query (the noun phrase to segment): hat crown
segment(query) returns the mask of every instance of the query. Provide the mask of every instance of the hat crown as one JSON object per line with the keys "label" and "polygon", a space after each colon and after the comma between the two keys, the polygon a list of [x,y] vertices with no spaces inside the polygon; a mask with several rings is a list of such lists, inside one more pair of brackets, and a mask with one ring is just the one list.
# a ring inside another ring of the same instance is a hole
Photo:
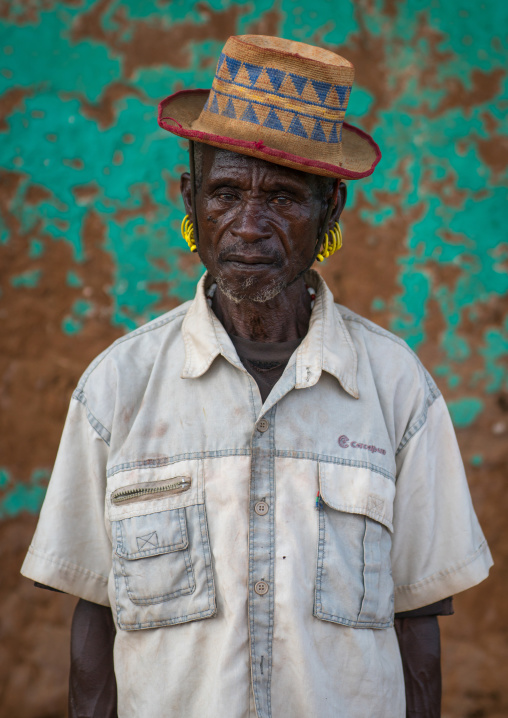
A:
{"label": "hat crown", "polygon": [[310,143],[324,159],[330,159],[330,149],[337,163],[341,157],[342,127],[354,76],[354,66],[346,59],[329,51],[294,41],[258,35],[231,36],[226,43],[220,56],[208,101],[194,126],[198,129],[203,125],[234,128],[246,138],[298,154],[302,143]]}
{"label": "hat crown", "polygon": [[176,135],[231,151],[260,158],[268,162],[323,176],[357,179],[370,175],[381,158],[379,147],[368,134],[343,121],[354,77],[354,66],[346,59],[330,51],[295,41],[259,35],[245,35],[229,37],[220,56],[211,90],[182,89],[160,102],[158,119],[160,126]]}

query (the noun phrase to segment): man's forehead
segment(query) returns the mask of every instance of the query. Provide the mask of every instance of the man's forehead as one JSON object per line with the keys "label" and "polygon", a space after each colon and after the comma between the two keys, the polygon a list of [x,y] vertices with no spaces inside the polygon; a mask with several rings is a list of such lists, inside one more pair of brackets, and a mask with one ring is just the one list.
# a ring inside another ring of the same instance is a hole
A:
{"label": "man's forehead", "polygon": [[292,180],[313,187],[315,183],[314,176],[294,169],[271,163],[259,158],[241,154],[202,143],[200,150],[203,154],[203,175],[215,178],[223,174],[226,175],[237,170],[245,170],[252,172],[261,170],[265,178],[273,178],[279,180]]}

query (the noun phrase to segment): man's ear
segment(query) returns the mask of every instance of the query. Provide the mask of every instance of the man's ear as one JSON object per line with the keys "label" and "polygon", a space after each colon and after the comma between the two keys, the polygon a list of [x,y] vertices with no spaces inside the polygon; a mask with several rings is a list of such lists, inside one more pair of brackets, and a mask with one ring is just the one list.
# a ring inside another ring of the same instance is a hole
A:
{"label": "man's ear", "polygon": [[186,214],[192,219],[192,204],[191,181],[190,172],[186,172],[181,175],[180,186],[181,193],[183,200],[185,208]]}
{"label": "man's ear", "polygon": [[347,198],[347,188],[345,183],[341,180],[339,184],[337,195],[337,200],[333,210],[330,217],[329,229],[334,228],[335,222],[339,222],[340,216],[345,206]]}

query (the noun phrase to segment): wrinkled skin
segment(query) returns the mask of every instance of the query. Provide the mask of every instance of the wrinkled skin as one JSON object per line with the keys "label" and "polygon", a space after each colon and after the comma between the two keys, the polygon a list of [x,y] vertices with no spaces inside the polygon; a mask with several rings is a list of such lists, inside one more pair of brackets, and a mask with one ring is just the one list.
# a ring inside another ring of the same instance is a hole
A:
{"label": "wrinkled skin", "polygon": [[[203,145],[203,160],[202,175],[195,194],[195,214],[198,226],[198,250],[201,260],[218,284],[217,301],[228,332],[247,339],[263,342],[286,341],[306,335],[310,314],[310,299],[301,274],[312,264],[333,192],[333,187],[323,196],[319,177],[272,164],[262,160]],[[331,228],[339,218],[346,201],[346,186],[341,183],[327,229]],[[187,214],[193,216],[189,173],[184,173],[181,180],[181,188]]]}

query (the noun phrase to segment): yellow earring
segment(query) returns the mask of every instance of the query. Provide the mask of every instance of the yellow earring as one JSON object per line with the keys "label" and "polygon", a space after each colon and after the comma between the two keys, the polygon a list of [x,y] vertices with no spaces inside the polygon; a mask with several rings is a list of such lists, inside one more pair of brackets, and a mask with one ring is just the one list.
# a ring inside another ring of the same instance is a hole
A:
{"label": "yellow earring", "polygon": [[324,261],[324,259],[331,256],[342,247],[342,233],[338,222],[336,222],[333,228],[329,232],[325,233],[321,252],[317,254],[316,259],[320,262]]}
{"label": "yellow earring", "polygon": [[194,237],[194,229],[193,224],[188,215],[184,216],[181,226],[181,233],[187,244],[191,252],[196,252],[197,248]]}

